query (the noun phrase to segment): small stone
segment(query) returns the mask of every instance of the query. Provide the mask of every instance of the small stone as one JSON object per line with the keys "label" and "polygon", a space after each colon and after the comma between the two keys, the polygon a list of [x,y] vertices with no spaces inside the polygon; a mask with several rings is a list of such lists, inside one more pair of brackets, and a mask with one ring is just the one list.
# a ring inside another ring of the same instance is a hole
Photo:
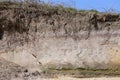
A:
{"label": "small stone", "polygon": [[27,73],[28,71],[28,69],[25,69],[24,72]]}

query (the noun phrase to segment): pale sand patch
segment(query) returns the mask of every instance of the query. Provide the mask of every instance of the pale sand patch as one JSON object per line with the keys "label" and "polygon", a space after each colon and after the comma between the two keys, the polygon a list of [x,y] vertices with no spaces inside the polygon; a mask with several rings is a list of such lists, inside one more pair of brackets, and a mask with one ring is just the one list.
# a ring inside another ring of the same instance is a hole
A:
{"label": "pale sand patch", "polygon": [[62,77],[51,79],[53,78],[49,79],[41,79],[44,80],[120,80],[120,77],[113,77],[109,78],[111,77],[107,77],[95,78],[76,78],[68,77],[60,76]]}

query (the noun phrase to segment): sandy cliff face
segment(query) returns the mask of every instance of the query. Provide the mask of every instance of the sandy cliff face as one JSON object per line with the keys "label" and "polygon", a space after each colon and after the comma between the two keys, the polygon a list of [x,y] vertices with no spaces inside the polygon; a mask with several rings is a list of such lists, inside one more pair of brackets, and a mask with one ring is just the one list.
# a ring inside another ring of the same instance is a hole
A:
{"label": "sandy cliff face", "polygon": [[[14,62],[22,66],[28,67],[32,70],[36,69],[38,70],[42,69],[42,70],[50,68],[53,69],[61,69],[66,68],[66,69],[87,68],[94,68],[99,69],[114,68],[119,68],[120,66],[120,37],[119,39],[120,31],[120,18],[119,14],[89,13],[90,12],[84,13],[71,13],[64,11],[60,11],[55,9],[46,11],[36,10],[31,10],[33,9],[28,10],[20,9],[19,10],[15,9],[9,9],[9,12],[1,18],[2,21],[1,24],[3,27],[0,29],[4,31],[3,39],[0,42],[2,46],[1,47],[1,52],[0,56],[1,56],[7,60],[10,61]],[[6,9],[4,10],[5,9],[1,10],[1,14],[2,16],[5,11],[6,13]],[[12,29],[9,30],[10,26]],[[4,19],[2,20],[2,18],[6,18]],[[13,32],[11,31],[16,30]],[[10,14],[12,15],[7,15]]]}

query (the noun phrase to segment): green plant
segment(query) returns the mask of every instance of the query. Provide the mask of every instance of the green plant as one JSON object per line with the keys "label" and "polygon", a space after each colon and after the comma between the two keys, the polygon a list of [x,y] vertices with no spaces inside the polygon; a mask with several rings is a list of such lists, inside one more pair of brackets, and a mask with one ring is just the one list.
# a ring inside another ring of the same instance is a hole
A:
{"label": "green plant", "polygon": [[67,12],[76,13],[77,11],[77,9],[70,7],[66,7],[65,9]]}
{"label": "green plant", "polygon": [[89,10],[80,10],[77,12],[91,12],[100,13],[96,10],[93,9]]}
{"label": "green plant", "polygon": [[57,9],[62,10],[64,9],[64,6],[60,4],[59,3],[56,7]]}
{"label": "green plant", "polygon": [[98,11],[93,9],[92,9],[88,11],[98,13]]}

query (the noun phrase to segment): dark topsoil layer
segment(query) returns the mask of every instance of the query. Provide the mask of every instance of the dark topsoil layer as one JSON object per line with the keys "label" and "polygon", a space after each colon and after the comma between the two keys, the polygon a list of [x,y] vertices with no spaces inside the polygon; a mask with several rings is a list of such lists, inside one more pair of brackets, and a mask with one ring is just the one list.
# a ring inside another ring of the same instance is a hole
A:
{"label": "dark topsoil layer", "polygon": [[115,30],[120,29],[120,14],[114,13],[103,13],[92,11],[85,11],[83,12],[75,10],[77,9],[63,7],[61,6],[53,6],[45,4],[39,4],[31,3],[33,4],[21,3],[17,3],[1,2],[0,5],[0,29],[4,31],[13,32],[17,32],[22,34],[24,32],[28,32],[30,29],[30,27],[36,28],[37,27],[33,26],[30,24],[34,22],[35,24],[38,23],[40,24],[43,23],[47,25],[38,26],[37,29],[33,31],[43,31],[43,29],[46,29],[48,31],[55,32],[59,32],[59,30],[63,29],[65,30],[65,34],[68,34],[72,32],[75,33],[82,31],[80,30],[85,31],[95,30],[97,31],[101,30],[110,29]]}

